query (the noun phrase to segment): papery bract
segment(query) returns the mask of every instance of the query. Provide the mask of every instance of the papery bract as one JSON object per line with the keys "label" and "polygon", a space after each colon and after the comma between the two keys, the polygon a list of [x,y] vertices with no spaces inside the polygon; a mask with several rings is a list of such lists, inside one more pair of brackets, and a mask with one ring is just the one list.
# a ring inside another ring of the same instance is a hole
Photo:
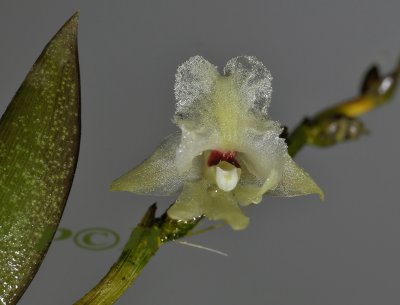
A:
{"label": "papery bract", "polygon": [[244,56],[233,58],[225,66],[223,75],[219,74],[217,68],[199,55],[191,58],[179,67],[176,75],[175,94],[177,100],[176,111],[173,121],[181,131],[166,138],[157,150],[145,161],[137,167],[113,182],[111,189],[129,191],[140,194],[169,195],[180,192],[175,204],[168,210],[168,215],[174,219],[187,220],[202,215],[212,220],[224,220],[234,229],[242,229],[246,227],[249,220],[242,212],[239,206],[260,202],[265,193],[280,196],[295,196],[316,193],[323,197],[322,192],[309,175],[298,166],[287,153],[287,145],[280,136],[282,129],[277,122],[270,120],[267,112],[270,101],[272,89],[271,84],[272,77],[263,64],[254,57]]}

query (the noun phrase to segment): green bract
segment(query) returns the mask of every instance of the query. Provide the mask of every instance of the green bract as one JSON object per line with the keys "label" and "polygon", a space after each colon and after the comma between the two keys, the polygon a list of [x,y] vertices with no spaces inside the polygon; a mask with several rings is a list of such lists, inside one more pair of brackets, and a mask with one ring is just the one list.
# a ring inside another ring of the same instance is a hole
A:
{"label": "green bract", "polygon": [[255,57],[243,56],[231,59],[225,67],[223,75],[219,74],[216,67],[201,57],[196,55],[179,67],[176,75],[175,94],[177,103],[174,121],[181,131],[168,137],[152,155],[140,165],[112,183],[111,189],[127,191],[142,194],[169,195],[180,192],[175,204],[169,209],[168,214],[172,219],[187,220],[202,215],[212,220],[224,220],[234,229],[245,229],[249,220],[241,211],[240,206],[259,203],[265,193],[278,196],[293,196],[316,193],[323,197],[322,192],[309,175],[298,166],[287,153],[287,144],[279,136],[282,130],[278,123],[270,119],[267,112],[272,92],[270,72]]}

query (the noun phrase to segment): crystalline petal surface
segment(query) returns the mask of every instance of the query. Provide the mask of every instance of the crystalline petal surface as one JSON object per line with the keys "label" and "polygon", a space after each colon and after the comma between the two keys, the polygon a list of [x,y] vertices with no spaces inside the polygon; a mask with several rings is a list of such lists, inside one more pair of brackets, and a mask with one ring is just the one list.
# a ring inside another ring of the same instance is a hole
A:
{"label": "crystalline petal surface", "polygon": [[175,163],[176,150],[180,142],[181,137],[180,132],[169,136],[164,140],[151,156],[139,165],[124,175],[113,182],[111,186],[111,190],[128,191],[140,194],[165,195],[170,195],[177,192],[182,188],[185,177],[179,175],[176,168]]}
{"label": "crystalline petal surface", "polygon": [[188,122],[193,121],[197,121],[201,115],[203,111],[207,111],[207,104],[215,88],[215,83],[219,75],[216,67],[200,56],[194,56],[178,67],[176,75],[176,80],[174,89],[177,102],[176,107],[175,121],[179,122],[182,120]]}
{"label": "crystalline petal surface", "polygon": [[235,86],[238,88],[239,94],[243,103],[247,103],[247,108],[252,110],[255,113],[259,113],[267,116],[267,110],[271,99],[272,89],[271,83],[272,77],[270,73],[262,63],[256,57],[250,56],[241,56],[229,60],[224,70],[224,74],[233,78]]}
{"label": "crystalline petal surface", "polygon": [[325,197],[322,191],[319,187],[310,176],[307,172],[306,172],[294,162],[292,158],[286,153],[283,160],[283,165],[282,176],[280,182],[274,190],[268,192],[269,195],[290,197],[295,196],[310,194],[318,194],[322,200]]}

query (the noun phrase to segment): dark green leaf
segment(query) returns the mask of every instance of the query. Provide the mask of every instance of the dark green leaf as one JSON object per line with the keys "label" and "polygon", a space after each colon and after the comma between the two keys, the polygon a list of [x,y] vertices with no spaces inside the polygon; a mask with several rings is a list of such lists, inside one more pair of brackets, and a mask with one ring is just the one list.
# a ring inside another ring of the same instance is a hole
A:
{"label": "dark green leaf", "polygon": [[80,93],[79,70],[77,50],[77,35],[78,15],[74,14],[47,45],[22,84],[0,121],[0,304],[15,304],[28,286],[41,263],[57,227],[67,200],[76,166],[79,148],[80,130]]}

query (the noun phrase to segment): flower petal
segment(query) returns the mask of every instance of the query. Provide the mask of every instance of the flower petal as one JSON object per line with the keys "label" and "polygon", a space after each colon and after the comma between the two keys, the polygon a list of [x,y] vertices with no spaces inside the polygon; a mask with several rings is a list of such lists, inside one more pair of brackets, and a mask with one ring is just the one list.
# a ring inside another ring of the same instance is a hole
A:
{"label": "flower petal", "polygon": [[[177,163],[178,171],[181,175],[191,167],[191,161],[204,151],[213,149],[226,150],[236,150],[240,143],[248,137],[248,130],[256,130],[263,135],[275,124],[266,118],[271,92],[271,76],[268,70],[254,57],[238,57],[230,60],[225,68],[226,77],[219,75],[216,67],[197,55],[191,58],[178,68],[176,76],[175,94],[178,101],[174,121],[182,129],[182,141],[177,154]],[[275,127],[273,137],[280,135]]]}
{"label": "flower petal", "polygon": [[181,137],[179,133],[171,135],[165,139],[150,157],[138,166],[114,181],[111,185],[110,190],[128,191],[139,194],[168,195],[175,193],[181,189],[183,185],[184,177],[178,174],[175,164],[175,159],[176,151]]}
{"label": "flower petal", "polygon": [[204,204],[204,214],[211,220],[222,220],[231,226],[232,229],[237,230],[245,229],[249,222],[249,218],[243,214],[238,204],[231,193],[222,191],[212,192],[208,200]]}
{"label": "flower petal", "polygon": [[181,220],[189,220],[200,216],[204,214],[204,203],[207,199],[207,195],[206,191],[205,186],[201,180],[196,182],[189,182],[185,183],[182,191],[176,201],[168,210],[168,216],[174,219]]}
{"label": "flower petal", "polygon": [[196,130],[187,130],[183,125],[181,128],[182,132],[181,141],[176,152],[176,166],[179,174],[183,175],[189,171],[193,166],[193,162],[194,158],[200,155],[204,152],[210,150],[217,149],[219,141],[218,136],[215,129],[203,128],[201,126]]}
{"label": "flower petal", "polygon": [[246,229],[250,219],[243,214],[236,201],[230,192],[218,191],[209,190],[207,182],[203,180],[199,181],[186,183],[181,194],[175,203],[168,211],[168,215],[173,219],[188,220],[201,215],[205,215],[209,220],[223,220],[235,230]]}
{"label": "flower petal", "polygon": [[324,197],[323,192],[310,176],[310,175],[297,165],[290,156],[286,153],[284,156],[284,160],[282,176],[281,180],[275,189],[268,192],[268,194],[275,196],[284,196],[288,197],[295,196],[310,194],[318,194],[323,201]]}
{"label": "flower petal", "polygon": [[185,121],[196,121],[203,111],[207,111],[207,104],[214,90],[216,79],[220,76],[215,66],[200,56],[194,56],[178,67],[174,89],[177,102],[176,107],[175,121],[178,122],[182,120]]}
{"label": "flower petal", "polygon": [[268,178],[264,180],[259,179],[250,173],[243,171],[242,179],[241,183],[234,191],[234,195],[237,200],[241,206],[246,206],[250,204],[257,204],[261,202],[264,194],[270,190],[275,188],[279,182],[281,174],[276,170],[272,169]]}
{"label": "flower petal", "polygon": [[234,192],[237,199],[241,205],[246,205],[252,203],[259,203],[265,193],[277,196],[295,196],[316,193],[323,197],[322,191],[309,175],[297,165],[287,153],[287,146],[284,141],[279,135],[281,130],[277,122],[269,121],[271,125],[269,129],[264,132],[252,129],[246,130],[247,134],[238,144],[239,153],[237,158],[239,163],[243,165],[243,169],[240,183]]}
{"label": "flower petal", "polygon": [[243,164],[250,172],[260,180],[264,181],[269,177],[272,170],[282,172],[283,157],[287,152],[287,146],[283,139],[279,137],[281,130],[278,123],[272,121],[268,121],[269,126],[265,129],[257,130],[249,128],[245,130],[245,132],[243,136],[239,138],[236,144],[236,151],[239,153],[237,158],[238,158],[239,163]]}
{"label": "flower petal", "polygon": [[244,105],[243,109],[248,109],[257,114],[262,114],[267,117],[267,109],[269,105],[271,97],[272,89],[271,85],[272,77],[270,73],[263,64],[256,57],[250,56],[239,56],[228,61],[224,69],[224,74],[233,78],[235,85],[239,92],[241,102],[247,105]]}

